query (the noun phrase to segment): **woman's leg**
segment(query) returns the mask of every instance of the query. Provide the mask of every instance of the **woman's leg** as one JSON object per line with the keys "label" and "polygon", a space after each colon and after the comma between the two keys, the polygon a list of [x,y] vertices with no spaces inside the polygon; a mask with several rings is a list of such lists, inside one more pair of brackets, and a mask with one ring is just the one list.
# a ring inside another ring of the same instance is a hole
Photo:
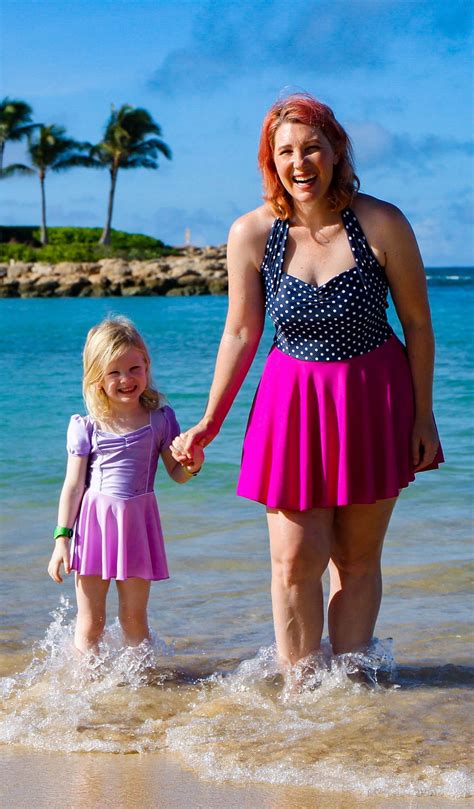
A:
{"label": "woman's leg", "polygon": [[117,581],[117,587],[119,599],[119,620],[127,642],[130,646],[137,646],[145,639],[150,638],[147,616],[147,606],[149,597],[151,581],[139,578],[130,578],[124,581]]}
{"label": "woman's leg", "polygon": [[319,649],[324,620],[321,577],[328,564],[331,544],[334,509],[319,508],[302,512],[267,509],[267,515],[269,528],[272,571],[272,600],[274,624],[278,655],[281,661],[291,665]]}
{"label": "woman's leg", "polygon": [[98,576],[87,576],[76,574],[76,594],[78,610],[75,632],[75,646],[82,652],[95,649],[105,627],[106,613],[106,598],[110,583],[110,580],[104,580]]}
{"label": "woman's leg", "polygon": [[333,538],[331,550],[330,574],[331,586],[328,613],[329,632],[334,654],[364,650],[371,641],[380,606],[382,591],[381,568],[381,558],[383,542],[397,497],[378,501],[368,505],[353,505],[337,507],[335,512]]}

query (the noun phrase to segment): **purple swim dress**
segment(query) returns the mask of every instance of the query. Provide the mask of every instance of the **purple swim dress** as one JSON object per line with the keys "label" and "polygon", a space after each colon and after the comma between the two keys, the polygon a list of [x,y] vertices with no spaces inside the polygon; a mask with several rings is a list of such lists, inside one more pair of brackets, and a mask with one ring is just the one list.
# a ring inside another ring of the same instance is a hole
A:
{"label": "purple swim dress", "polygon": [[100,430],[89,416],[72,415],[67,434],[67,449],[70,454],[89,457],[85,491],[75,525],[71,568],[82,575],[91,575],[120,580],[136,577],[148,580],[161,580],[169,577],[158,507],[153,488],[160,453],[169,446],[180,429],[173,411],[168,405],[150,413],[149,424],[129,433],[121,435]]}
{"label": "purple swim dress", "polygon": [[[245,438],[237,493],[276,509],[303,511],[311,508],[372,503],[380,499],[396,497],[415,477],[411,454],[411,436],[414,420],[414,399],[412,379],[405,348],[394,334],[386,318],[388,283],[384,270],[375,257],[352,209],[345,208],[341,215],[356,265],[317,287],[284,272],[283,267],[289,224],[287,220],[274,220],[260,271],[264,284],[266,309],[275,324],[276,333],[251,410]],[[424,469],[435,469],[444,459],[440,445],[435,460]]]}

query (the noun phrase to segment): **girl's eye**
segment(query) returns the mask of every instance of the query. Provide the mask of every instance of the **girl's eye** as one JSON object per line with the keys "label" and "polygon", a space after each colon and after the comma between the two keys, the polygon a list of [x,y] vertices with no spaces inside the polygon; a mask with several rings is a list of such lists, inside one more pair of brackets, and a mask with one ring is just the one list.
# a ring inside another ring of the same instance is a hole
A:
{"label": "girl's eye", "polygon": [[112,376],[117,375],[120,373],[117,371],[111,371],[107,373],[107,376]]}

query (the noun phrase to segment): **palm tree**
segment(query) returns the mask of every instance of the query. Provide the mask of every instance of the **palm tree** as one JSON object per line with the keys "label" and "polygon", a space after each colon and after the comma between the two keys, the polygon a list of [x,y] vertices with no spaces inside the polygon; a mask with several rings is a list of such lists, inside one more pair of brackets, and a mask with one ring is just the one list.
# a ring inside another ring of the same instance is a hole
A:
{"label": "palm tree", "polygon": [[[40,125],[31,122],[32,110],[29,104],[20,100],[5,97],[0,103],[0,175],[3,175],[3,159],[6,140],[14,141],[18,141],[27,136]],[[13,167],[20,171],[26,167],[21,164],[14,164]]]}
{"label": "palm tree", "polygon": [[171,150],[161,139],[161,127],[153,119],[149,112],[142,108],[134,108],[128,105],[123,105],[117,110],[113,107],[105,128],[103,140],[91,149],[90,156],[92,162],[88,164],[100,168],[107,168],[111,179],[108,204],[107,219],[100,240],[100,244],[109,244],[110,238],[114,199],[118,173],[119,169],[147,168],[152,169],[158,169],[158,153],[164,155],[167,159],[171,159]]}
{"label": "palm tree", "polygon": [[37,174],[40,180],[41,192],[42,219],[41,230],[41,243],[48,244],[48,237],[46,219],[45,179],[47,171],[59,172],[79,165],[90,165],[90,160],[84,153],[92,148],[90,143],[80,143],[66,136],[64,127],[52,124],[47,126],[40,125],[37,135],[29,137],[28,151],[33,168],[24,167],[29,174]]}

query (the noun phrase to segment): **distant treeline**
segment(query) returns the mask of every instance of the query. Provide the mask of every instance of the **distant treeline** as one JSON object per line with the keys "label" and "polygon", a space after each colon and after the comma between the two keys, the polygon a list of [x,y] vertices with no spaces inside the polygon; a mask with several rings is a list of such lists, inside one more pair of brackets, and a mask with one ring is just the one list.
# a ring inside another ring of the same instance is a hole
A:
{"label": "distant treeline", "polygon": [[[18,175],[38,176],[41,193],[41,226],[38,231],[39,238],[33,237],[33,241],[25,247],[35,251],[34,241],[40,243],[43,250],[50,240],[53,229],[47,230],[45,179],[49,172],[59,172],[78,167],[109,170],[110,184],[106,222],[103,229],[76,229],[97,233],[97,243],[110,246],[113,242],[111,225],[116,184],[119,170],[139,168],[157,169],[159,154],[171,160],[171,150],[161,137],[161,127],[146,109],[123,105],[118,109],[113,108],[105,125],[103,139],[97,144],[77,141],[67,134],[65,128],[55,123],[46,124],[33,121],[32,107],[25,101],[6,97],[0,103],[0,179],[4,181]],[[30,165],[15,163],[4,166],[5,147],[6,143],[25,140]],[[17,235],[26,228],[18,227]],[[20,248],[26,245],[19,244],[10,246]],[[16,241],[23,242],[21,238],[11,237]]]}

